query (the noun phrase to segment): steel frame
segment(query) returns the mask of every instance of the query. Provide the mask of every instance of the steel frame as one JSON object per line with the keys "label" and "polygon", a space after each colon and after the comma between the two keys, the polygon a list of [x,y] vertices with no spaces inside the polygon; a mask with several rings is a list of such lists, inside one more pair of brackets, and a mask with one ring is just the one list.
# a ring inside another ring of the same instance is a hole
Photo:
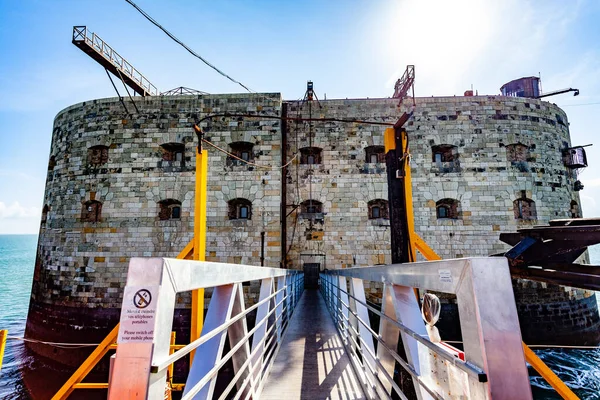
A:
{"label": "steel frame", "polygon": [[[167,382],[167,371],[170,365],[195,350],[196,356],[190,368],[184,391],[183,399],[212,399],[217,372],[230,358],[233,362],[235,375],[227,390],[237,386],[237,397],[257,397],[260,393],[282,339],[289,320],[303,290],[303,274],[297,271],[253,266],[161,258],[133,258],[130,263],[121,316],[121,328],[126,320],[126,310],[131,299],[127,295],[131,290],[146,288],[154,292],[152,301],[156,304],[155,315],[148,329],[151,339],[144,342],[133,342],[124,340],[124,332],[120,329],[117,350],[109,391],[109,399],[128,398],[130,393],[137,393],[139,398],[163,399]],[[200,338],[169,356],[170,328],[172,324],[176,294],[210,287],[214,289]],[[244,304],[242,281],[261,280],[261,296],[258,303],[246,309]],[[248,332],[246,322],[246,314],[257,309],[256,326]],[[221,356],[227,334],[231,345],[231,351]]]}
{"label": "steel frame", "polygon": [[[469,398],[480,399],[531,399],[531,391],[522,346],[520,330],[509,271],[506,258],[478,258],[423,262],[379,267],[354,268],[328,271],[322,277],[326,301],[350,354],[362,354],[362,363],[357,362],[358,357],[352,357],[355,366],[362,370],[367,393],[373,398],[389,396],[390,389],[398,390],[392,380],[394,364],[397,360],[415,378],[415,389],[420,399],[443,398],[452,376],[446,376],[446,387],[439,377],[440,363],[427,355],[434,351],[438,359],[443,359],[449,375],[466,374]],[[462,363],[426,339],[427,335],[413,288],[437,291],[456,294],[463,337],[466,362]],[[363,284],[364,280],[385,283],[379,333],[370,330]],[[396,348],[398,342],[400,332],[407,357],[407,366],[400,362],[397,353],[385,351]],[[386,346],[378,345],[377,357],[374,357],[374,339]],[[349,284],[351,291],[342,290]],[[356,330],[356,321],[362,327]]]}
{"label": "steel frame", "polygon": [[[119,78],[129,85],[132,89],[142,96],[157,96],[159,93],[156,87],[143,75],[96,34],[89,31],[86,26],[74,26],[73,29],[72,43],[74,44],[89,55]],[[119,76],[122,72],[123,77]]]}

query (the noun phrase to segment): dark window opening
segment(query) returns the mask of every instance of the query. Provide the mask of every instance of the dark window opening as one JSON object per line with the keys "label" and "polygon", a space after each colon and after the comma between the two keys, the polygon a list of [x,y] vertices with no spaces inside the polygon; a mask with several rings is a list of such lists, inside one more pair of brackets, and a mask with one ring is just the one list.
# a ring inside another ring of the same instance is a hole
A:
{"label": "dark window opening", "polygon": [[101,215],[102,203],[98,201],[94,200],[90,200],[85,202],[82,207],[81,218],[81,222],[91,222],[93,223],[100,222]]}
{"label": "dark window opening", "polygon": [[316,164],[321,164],[322,149],[317,147],[306,147],[300,149],[301,156],[300,159],[300,163],[303,164],[313,165]]}
{"label": "dark window opening", "polygon": [[173,199],[166,199],[158,202],[159,206],[159,212],[158,216],[160,220],[181,219],[181,202],[177,200]]}
{"label": "dark window opening", "polygon": [[108,147],[103,145],[99,145],[88,148],[88,163],[92,165],[100,165],[104,164],[108,162]]}
{"label": "dark window opening", "polygon": [[457,146],[446,144],[432,146],[432,161],[437,169],[441,172],[460,172],[460,163],[458,150]]}
{"label": "dark window opening", "polygon": [[513,202],[514,218],[520,220],[535,220],[537,216],[535,204],[533,200],[523,197],[518,199]]}
{"label": "dark window opening", "polygon": [[375,206],[371,208],[372,214],[372,218],[379,218],[380,216],[380,210],[379,206]]}
{"label": "dark window opening", "polygon": [[574,200],[570,202],[570,212],[571,218],[582,218],[582,216],[579,209],[578,203]]}
{"label": "dark window opening", "polygon": [[385,162],[385,158],[384,147],[382,146],[370,146],[365,148],[366,158],[366,163],[383,163]]}
{"label": "dark window opening", "polygon": [[300,217],[302,218],[311,220],[315,222],[319,222],[323,223],[324,221],[323,207],[322,203],[316,200],[306,200],[300,204],[300,212],[301,210]]}
{"label": "dark window opening", "polygon": [[526,162],[529,157],[529,149],[526,145],[519,143],[511,144],[506,146],[507,160],[511,162]]}
{"label": "dark window opening", "polygon": [[436,217],[439,219],[459,219],[459,202],[458,200],[446,198],[447,199],[442,199],[436,202]]}
{"label": "dark window opening", "polygon": [[322,203],[318,201],[314,200],[307,200],[301,203],[301,212],[304,213],[312,214],[317,213],[322,213]]}
{"label": "dark window opening", "polygon": [[44,205],[42,212],[42,216],[41,221],[42,224],[45,224],[47,221],[48,212],[50,211],[50,207],[48,205]]}
{"label": "dark window opening", "polygon": [[378,219],[382,218],[385,219],[389,219],[389,210],[388,201],[381,199],[376,199],[368,202],[368,215],[369,219]]}
{"label": "dark window opening", "polygon": [[250,201],[246,199],[242,198],[231,199],[228,203],[229,209],[228,215],[230,220],[239,219],[246,220],[250,220],[252,215],[252,205]]}
{"label": "dark window opening", "polygon": [[229,144],[231,156],[228,156],[227,161],[227,165],[238,165],[243,166],[250,162],[254,161],[253,148],[254,144],[249,142],[234,142]]}
{"label": "dark window opening", "polygon": [[56,160],[55,156],[51,156],[49,160],[48,167],[48,171],[52,171],[55,168],[56,164]]}
{"label": "dark window opening", "polygon": [[160,146],[162,158],[161,167],[183,167],[185,163],[185,145],[182,143],[165,143]]}

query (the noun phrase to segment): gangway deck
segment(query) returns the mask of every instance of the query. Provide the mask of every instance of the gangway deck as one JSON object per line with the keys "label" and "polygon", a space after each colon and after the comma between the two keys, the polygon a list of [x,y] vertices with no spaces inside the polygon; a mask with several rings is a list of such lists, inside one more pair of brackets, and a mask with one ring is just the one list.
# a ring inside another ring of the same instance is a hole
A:
{"label": "gangway deck", "polygon": [[315,290],[305,290],[303,295],[291,320],[290,325],[274,363],[261,396],[261,400],[300,399],[366,399],[354,370],[351,366],[348,355],[320,293]]}

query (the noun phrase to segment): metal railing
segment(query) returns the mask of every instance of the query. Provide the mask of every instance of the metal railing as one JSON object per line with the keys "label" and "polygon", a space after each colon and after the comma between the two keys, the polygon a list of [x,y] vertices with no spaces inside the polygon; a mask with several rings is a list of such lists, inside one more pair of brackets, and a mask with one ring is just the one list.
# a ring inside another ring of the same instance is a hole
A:
{"label": "metal railing", "polygon": [[72,39],[73,43],[79,42],[83,42],[110,63],[116,67],[119,72],[124,74],[136,83],[151,96],[157,96],[159,93],[156,87],[143,75],[136,69],[125,59],[115,51],[104,41],[96,34],[88,31],[86,26],[74,26]]}
{"label": "metal railing", "polygon": [[[508,265],[505,259],[483,258],[467,258],[454,260],[423,262],[389,266],[330,270],[321,275],[321,291],[366,394],[372,399],[389,398],[393,390],[402,400],[407,398],[393,378],[397,364],[412,376],[417,397],[423,399],[467,398],[472,399],[531,399],[531,391],[521,343],[520,330]],[[429,340],[413,288],[450,293],[457,295],[460,324],[464,342],[464,362],[441,346]],[[367,303],[363,280],[383,283],[382,307],[381,312]],[[378,333],[371,328],[368,311],[380,316]],[[406,361],[396,352],[400,335],[406,356]]]}
{"label": "metal railing", "polygon": [[[161,258],[133,258],[130,263],[126,287],[124,291],[117,350],[109,386],[109,399],[128,398],[128,393],[137,393],[138,398],[162,399],[168,389],[167,370],[174,363],[194,351],[195,355],[185,385],[183,399],[213,399],[218,372],[231,360],[235,375],[220,395],[219,399],[235,394],[234,399],[258,398],[280,345],[293,311],[303,291],[303,274],[297,271],[253,266]],[[169,355],[169,341],[177,293],[213,287],[201,337]],[[260,280],[260,298],[252,307],[245,308],[242,282]],[[256,311],[256,323],[249,331],[246,319],[249,313]],[[229,338],[230,350],[223,355],[226,338]]]}

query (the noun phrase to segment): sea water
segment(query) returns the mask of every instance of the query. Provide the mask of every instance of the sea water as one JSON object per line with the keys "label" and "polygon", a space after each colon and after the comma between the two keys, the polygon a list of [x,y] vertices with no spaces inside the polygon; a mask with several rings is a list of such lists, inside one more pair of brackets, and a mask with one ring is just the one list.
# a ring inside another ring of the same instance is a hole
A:
{"label": "sea water", "polygon": [[[37,235],[0,235],[0,329],[8,329],[10,337],[23,338],[31,289],[36,252]],[[600,350],[558,349],[536,349],[535,352],[583,399],[600,399]],[[23,341],[12,339],[8,341],[0,377],[0,399],[28,399],[21,378],[19,364],[32,361],[23,359]],[[538,376],[530,368],[532,388],[535,399],[560,399],[544,380]],[[593,264],[600,264],[600,246],[590,247],[590,257]]]}

